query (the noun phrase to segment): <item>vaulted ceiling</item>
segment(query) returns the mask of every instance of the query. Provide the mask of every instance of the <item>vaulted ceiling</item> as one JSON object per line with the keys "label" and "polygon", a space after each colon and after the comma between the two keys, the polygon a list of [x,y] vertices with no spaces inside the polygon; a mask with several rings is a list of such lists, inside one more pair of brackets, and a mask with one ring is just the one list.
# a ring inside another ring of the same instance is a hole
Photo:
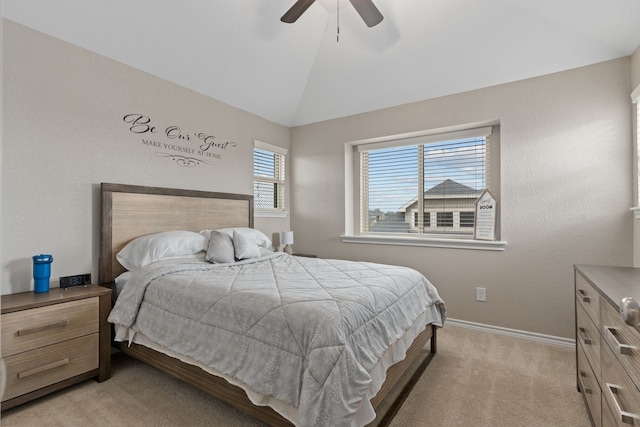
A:
{"label": "vaulted ceiling", "polygon": [[288,126],[301,125],[552,73],[630,55],[640,44],[640,0],[373,0],[385,18],[378,26],[368,29],[347,0],[317,0],[294,25],[282,23],[280,18],[296,0],[2,0],[2,16],[42,32],[170,81],[272,121]]}

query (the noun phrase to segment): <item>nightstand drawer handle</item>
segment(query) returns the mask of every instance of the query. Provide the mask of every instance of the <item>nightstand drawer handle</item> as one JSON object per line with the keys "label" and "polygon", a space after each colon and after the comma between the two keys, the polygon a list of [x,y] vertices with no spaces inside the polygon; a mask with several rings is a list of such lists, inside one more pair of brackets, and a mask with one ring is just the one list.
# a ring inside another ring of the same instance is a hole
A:
{"label": "nightstand drawer handle", "polygon": [[618,414],[621,422],[628,424],[634,424],[634,419],[640,419],[638,415],[631,413],[623,411],[622,410],[616,396],[621,388],[620,386],[614,384],[606,383],[606,386],[611,396],[615,406],[616,411]]}
{"label": "nightstand drawer handle", "polygon": [[604,328],[612,338],[613,339],[618,350],[620,354],[627,355],[632,355],[632,353],[633,347],[622,343],[618,340],[617,335],[617,329],[612,327],[604,326]]}
{"label": "nightstand drawer handle", "polygon": [[36,368],[18,373],[18,378],[20,379],[28,377],[57,367],[65,365],[69,363],[69,358],[67,358]]}
{"label": "nightstand drawer handle", "polygon": [[578,329],[580,339],[584,345],[590,345],[592,344],[592,340],[586,335],[586,332],[584,328],[580,327]]}
{"label": "nightstand drawer handle", "polygon": [[26,329],[18,330],[17,334],[20,336],[31,334],[51,329],[68,326],[70,322],[68,320],[64,320],[58,322],[47,325]]}
{"label": "nightstand drawer handle", "polygon": [[584,290],[580,289],[578,289],[578,293],[579,293],[582,300],[582,302],[590,303],[590,297]]}

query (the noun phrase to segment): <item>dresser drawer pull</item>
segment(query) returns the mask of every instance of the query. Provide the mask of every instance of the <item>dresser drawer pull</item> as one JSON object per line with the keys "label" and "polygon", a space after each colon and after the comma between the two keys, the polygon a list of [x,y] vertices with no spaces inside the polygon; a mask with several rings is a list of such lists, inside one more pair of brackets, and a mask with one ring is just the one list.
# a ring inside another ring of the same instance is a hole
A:
{"label": "dresser drawer pull", "polygon": [[581,302],[590,303],[590,296],[582,289],[577,289],[578,293],[579,293],[582,300],[583,301]]}
{"label": "dresser drawer pull", "polygon": [[[584,393],[589,394],[593,394],[593,390],[590,388],[588,388],[583,385],[583,389]],[[585,380],[588,379],[585,371],[580,370],[579,373],[580,377],[584,378]]]}
{"label": "dresser drawer pull", "polygon": [[21,379],[43,372],[58,367],[65,365],[69,363],[69,357],[61,360],[36,368],[21,372],[18,373],[18,378]]}
{"label": "dresser drawer pull", "polygon": [[604,326],[604,328],[612,338],[613,339],[618,350],[620,354],[627,355],[632,355],[632,353],[633,347],[622,343],[618,340],[617,335],[617,329],[612,327]]}
{"label": "dresser drawer pull", "polygon": [[635,419],[640,419],[640,416],[635,414],[623,411],[622,410],[616,396],[621,388],[620,386],[614,384],[606,383],[606,386],[610,394],[615,406],[616,411],[618,414],[621,422],[628,424],[633,424]]}
{"label": "dresser drawer pull", "polygon": [[41,332],[46,330],[64,327],[69,325],[69,320],[64,320],[58,322],[42,326],[31,328],[18,330],[17,333],[18,336],[22,336],[35,333]]}
{"label": "dresser drawer pull", "polygon": [[592,340],[586,335],[586,332],[584,328],[580,327],[579,326],[578,331],[579,337],[583,344],[586,345],[590,345],[592,344]]}

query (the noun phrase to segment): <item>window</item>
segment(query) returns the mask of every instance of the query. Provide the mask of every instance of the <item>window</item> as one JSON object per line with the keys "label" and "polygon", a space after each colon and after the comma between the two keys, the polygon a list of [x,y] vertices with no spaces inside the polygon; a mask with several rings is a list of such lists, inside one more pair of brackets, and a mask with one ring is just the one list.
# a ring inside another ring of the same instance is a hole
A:
{"label": "window", "polygon": [[475,223],[475,213],[474,211],[470,211],[466,212],[461,210],[460,215],[460,227],[474,227]]}
{"label": "window", "polygon": [[360,235],[384,234],[393,236],[438,237],[472,239],[475,222],[475,203],[485,188],[489,188],[489,138],[492,132],[492,126],[438,134],[382,141],[357,145],[359,156]]}
{"label": "window", "polygon": [[283,148],[259,141],[254,141],[254,207],[257,210],[276,210],[284,212],[285,206],[285,165],[287,150]]}
{"label": "window", "polygon": [[634,105],[635,103],[635,128],[633,132],[634,141],[636,146],[636,158],[634,167],[635,177],[634,185],[636,192],[635,203],[636,201],[636,207],[632,208],[636,219],[640,219],[640,85],[633,90],[631,94],[631,100]]}
{"label": "window", "polygon": [[453,212],[437,212],[437,227],[445,229],[446,228],[452,228],[453,226]]}
{"label": "window", "polygon": [[[423,226],[428,228],[429,226],[430,228],[430,212],[424,212],[423,219]],[[414,212],[414,227],[418,227],[419,222],[419,216],[417,212]]]}

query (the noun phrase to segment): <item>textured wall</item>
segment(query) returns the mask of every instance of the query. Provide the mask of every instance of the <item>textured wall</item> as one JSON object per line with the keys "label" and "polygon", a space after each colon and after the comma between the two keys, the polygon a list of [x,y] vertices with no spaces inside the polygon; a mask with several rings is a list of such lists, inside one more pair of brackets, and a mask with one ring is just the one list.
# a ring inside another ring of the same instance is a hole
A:
{"label": "textured wall", "polygon": [[[632,82],[640,82],[636,56],[543,77],[291,129],[274,124],[129,67],[4,20],[2,199],[2,293],[31,290],[31,256],[42,251],[54,254],[52,277],[89,272],[97,276],[99,232],[98,184],[102,181],[220,191],[251,193],[251,149],[254,138],[287,147],[291,137],[292,227],[296,233],[295,250],[327,257],[370,260],[411,266],[425,273],[439,289],[453,318],[571,338],[573,329],[572,263],[631,265],[633,258],[633,222],[628,210],[633,203],[631,123],[629,96]],[[355,140],[497,119],[501,125],[501,204],[502,239],[508,242],[505,252],[344,244],[339,239],[344,230],[344,143]],[[189,131],[201,130],[239,143],[234,152],[209,165],[186,169],[153,154],[155,150],[123,126],[123,114],[144,111],[163,129],[174,123]],[[288,228],[289,221],[258,219],[255,225],[268,233]],[[487,287],[488,302],[480,303],[474,301],[474,287]]]}
{"label": "textured wall", "polygon": [[[254,138],[289,148],[289,129],[85,50],[5,20],[3,55],[4,64],[3,83],[4,92],[2,182],[2,294],[32,290],[32,256],[39,253],[51,253],[55,259],[52,265],[52,286],[56,286],[58,276],[89,273],[96,279],[98,272],[100,212],[99,183],[106,182],[253,194],[252,154]],[[256,220],[256,226],[268,233],[289,228],[289,218]],[[215,137],[214,144],[207,151],[202,147],[207,141],[198,137],[201,132]],[[125,120],[127,114],[143,114],[151,119],[134,122],[134,115]],[[146,126],[156,126],[155,132],[136,133],[129,130],[143,131]],[[203,162],[190,163],[184,156]]]}
{"label": "textured wall", "polygon": [[[573,263],[632,265],[632,220],[629,211],[632,201],[629,57],[600,64],[542,77],[310,125],[293,128],[291,135],[293,159],[292,196],[297,249],[324,257],[364,260],[405,265],[421,270],[436,286],[447,303],[451,318],[563,337],[573,337]],[[345,230],[344,146],[346,142],[396,134],[498,119],[501,126],[501,238],[508,243],[505,252],[341,243],[340,236]],[[487,287],[487,302],[475,302],[475,286]]]}

